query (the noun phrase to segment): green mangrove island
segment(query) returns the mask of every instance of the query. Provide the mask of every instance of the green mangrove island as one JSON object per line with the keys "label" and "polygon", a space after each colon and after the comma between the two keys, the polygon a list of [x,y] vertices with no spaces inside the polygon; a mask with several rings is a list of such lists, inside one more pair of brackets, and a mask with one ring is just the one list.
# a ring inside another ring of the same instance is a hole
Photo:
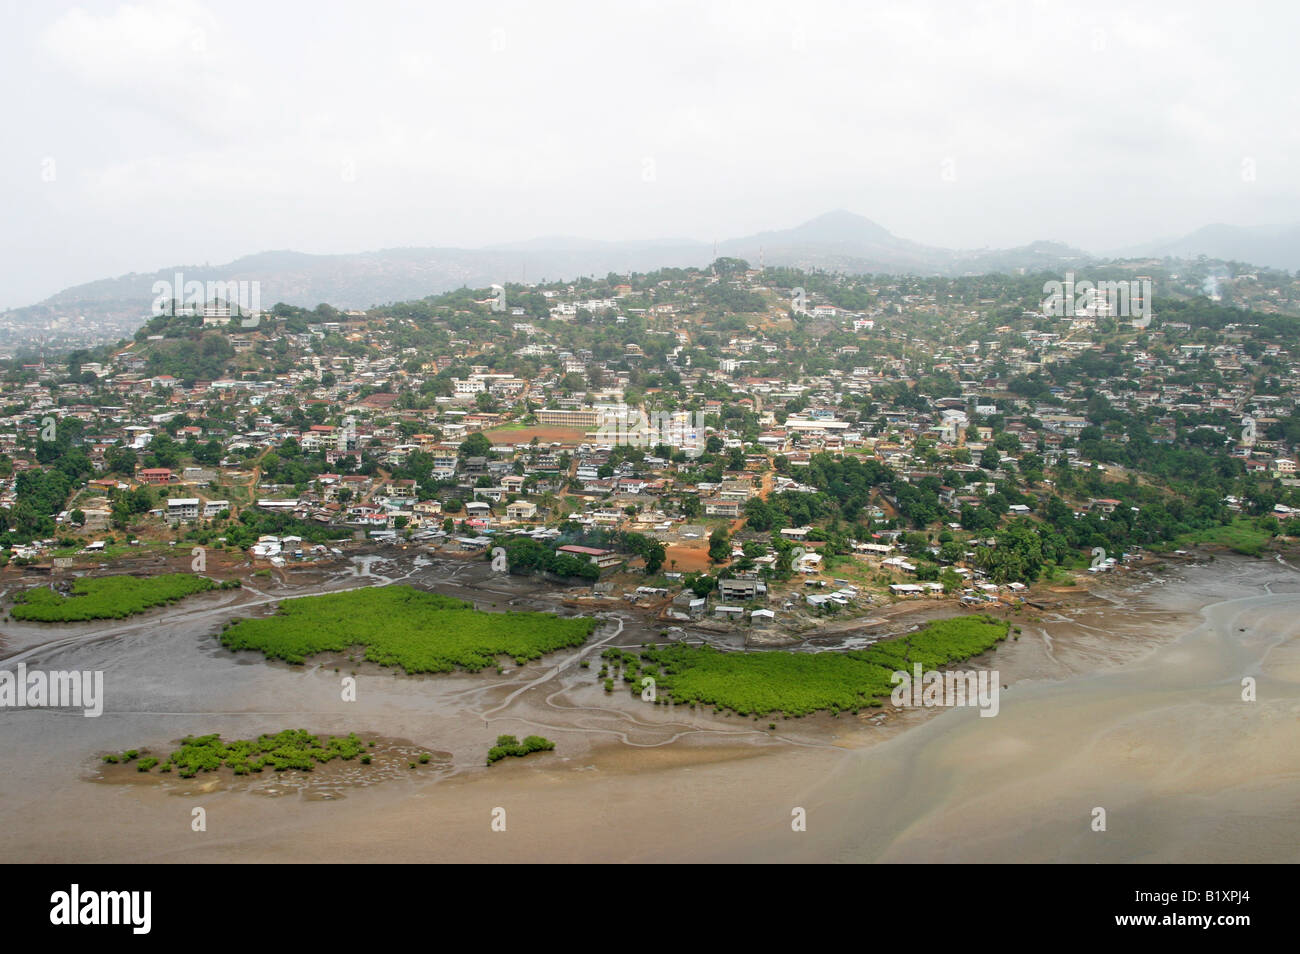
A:
{"label": "green mangrove island", "polygon": [[524,757],[534,752],[555,750],[555,743],[543,737],[535,735],[529,735],[521,742],[513,735],[504,734],[498,737],[495,745],[490,748],[487,755],[486,764],[491,765],[503,758],[510,757]]}
{"label": "green mangrove island", "polygon": [[301,663],[309,656],[328,651],[342,652],[353,646],[365,647],[364,659],[385,666],[399,666],[408,673],[441,673],[461,669],[475,672],[497,665],[497,657],[506,655],[520,665],[556,650],[583,645],[598,625],[598,620],[586,617],[566,618],[543,612],[484,613],[465,601],[399,584],[284,600],[272,617],[234,620],[221,634],[221,644],[232,650],[254,650],[291,663]]}
{"label": "green mangrove island", "polygon": [[18,593],[10,615],[17,620],[45,622],[69,622],[125,618],[155,607],[172,603],[199,592],[238,587],[238,581],[222,583],[190,573],[175,573],[149,577],[122,575],[78,578],[72,584],[68,595],[46,586],[40,586]]}
{"label": "green mangrove island", "polygon": [[634,693],[640,694],[646,677],[654,680],[656,702],[709,706],[755,716],[779,712],[787,716],[800,716],[823,710],[835,712],[882,705],[893,689],[892,673],[911,670],[919,662],[925,672],[975,656],[993,648],[1008,635],[1009,623],[982,614],[930,622],[917,631],[858,650],[805,653],[785,651],[725,652],[711,648],[681,645],[647,646],[635,652],[611,647],[602,653],[605,663],[599,675],[610,689],[616,669]]}
{"label": "green mangrove island", "polygon": [[[376,743],[363,741],[355,732],[345,736],[319,736],[302,729],[287,729],[273,734],[263,734],[254,739],[223,741],[218,734],[185,737],[165,760],[147,754],[147,750],[132,749],[102,756],[101,761],[108,765],[135,765],[137,772],[149,774],[156,766],[162,774],[174,772],[181,778],[192,778],[199,774],[228,768],[238,777],[269,769],[279,772],[290,770],[310,772],[317,766],[340,760],[346,761],[357,760],[364,765],[371,764]],[[430,763],[431,753],[418,754],[409,767]]]}

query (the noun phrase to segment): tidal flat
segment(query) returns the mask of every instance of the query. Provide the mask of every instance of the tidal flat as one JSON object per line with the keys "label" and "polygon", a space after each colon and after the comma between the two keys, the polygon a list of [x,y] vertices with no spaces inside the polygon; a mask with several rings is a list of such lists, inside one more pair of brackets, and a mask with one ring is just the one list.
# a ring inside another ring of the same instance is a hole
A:
{"label": "tidal flat", "polygon": [[[883,710],[758,719],[679,705],[648,705],[622,687],[607,694],[596,674],[603,649],[661,639],[663,626],[617,604],[596,612],[599,625],[586,644],[496,671],[411,676],[334,654],[293,665],[221,647],[219,629],[233,617],[270,613],[281,598],[398,581],[472,601],[482,609],[578,612],[542,583],[492,576],[483,565],[421,557],[371,558],[300,583],[269,580],[238,590],[199,594],[136,619],[58,627],[6,623],[0,665],[104,671],[106,702],[99,719],[60,709],[0,709],[0,821],[9,833],[0,852],[4,861],[572,861],[1122,861],[1300,861],[1300,751],[1294,744],[1300,706],[1300,573],[1282,561],[1219,556],[1214,561],[1164,566],[1103,581],[1060,607],[1006,615],[1021,632],[965,666],[998,670],[1003,690],[997,718],[981,718],[976,708]],[[98,785],[102,752],[215,732],[242,739],[291,725],[331,734],[370,733],[440,754],[438,772],[394,773],[381,784],[338,788],[328,796],[286,784],[274,799],[231,785],[170,792],[153,785]],[[502,733],[552,738],[556,751],[484,767],[486,748]],[[862,638],[848,629],[814,647],[823,652]],[[191,831],[191,808],[205,808],[207,831]],[[720,636],[684,631],[672,635],[723,646]],[[355,680],[355,701],[344,700],[343,680]],[[1246,678],[1254,680],[1255,701],[1241,699]],[[1105,810],[1105,831],[1094,830],[1097,808]],[[807,830],[791,828],[799,808]]]}

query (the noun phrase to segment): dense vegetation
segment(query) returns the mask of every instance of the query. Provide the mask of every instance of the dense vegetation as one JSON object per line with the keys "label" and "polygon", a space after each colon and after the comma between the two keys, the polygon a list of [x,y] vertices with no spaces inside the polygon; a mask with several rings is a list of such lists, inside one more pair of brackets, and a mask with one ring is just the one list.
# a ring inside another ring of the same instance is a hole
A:
{"label": "dense vegetation", "polygon": [[666,555],[666,548],[660,540],[648,535],[631,531],[568,524],[563,526],[571,537],[570,542],[593,547],[614,549],[631,553],[642,558],[645,562],[646,573],[653,575],[663,566]]}
{"label": "dense vegetation", "polygon": [[748,715],[761,715],[778,711],[793,717],[821,710],[836,712],[877,705],[893,691],[892,674],[900,670],[910,672],[917,662],[926,671],[970,658],[992,648],[1007,635],[1010,624],[981,614],[933,622],[913,633],[859,650],[844,652],[799,653],[786,651],[730,652],[678,644],[643,649],[638,653],[609,648],[603,654],[609,665],[623,668],[623,681],[640,693],[643,677],[653,677],[658,691],[677,703],[708,705]]}
{"label": "dense vegetation", "polygon": [[183,314],[155,316],[135,333],[135,341],[142,343],[152,336],[162,335],[163,340],[151,342],[148,352],[148,371],[152,374],[171,374],[189,388],[197,379],[218,379],[227,369],[235,354],[227,337],[219,331],[204,330],[201,317]]}
{"label": "dense vegetation", "polygon": [[[1099,546],[1116,555],[1135,546],[1161,548],[1227,539],[1240,552],[1257,554],[1269,537],[1285,529],[1270,513],[1280,495],[1254,486],[1240,476],[1241,464],[1220,447],[1174,447],[1153,442],[1134,431],[1125,445],[1100,439],[1101,429],[1094,426],[1084,430],[1079,443],[1092,458],[1160,475],[1160,482],[1117,481],[1098,470],[1077,470],[1066,463],[1050,469],[1054,492],[1031,493],[1020,490],[1013,481],[1001,479],[977,507],[963,505],[959,514],[962,529],[996,542],[996,546],[976,546],[976,564],[995,583],[1036,581],[1050,566],[1078,566],[1082,555]],[[865,539],[871,528],[862,523],[835,532],[841,521],[860,521],[873,495],[878,495],[899,510],[899,524],[926,530],[948,513],[940,499],[941,479],[930,475],[910,484],[878,461],[816,453],[807,469],[807,481],[821,491],[820,495],[785,493],[745,505],[748,528],[761,531],[828,520],[832,529],[820,532],[830,543],[829,553],[847,553],[846,534]],[[1060,494],[1118,500],[1112,512],[1077,511]],[[1037,482],[1044,476],[1038,455],[1026,454],[1021,461],[1021,473]],[[1232,494],[1241,498],[1252,521],[1232,512],[1224,501]],[[1012,505],[1027,506],[1034,516],[1007,520]],[[929,562],[928,539],[910,553]],[[923,567],[919,577],[936,578],[938,569]]]}
{"label": "dense vegetation", "polygon": [[[514,536],[501,541],[501,545],[506,550],[509,572],[516,575],[530,575],[537,572],[546,572],[559,576],[593,581],[599,579],[600,571],[597,566],[586,559],[567,554],[557,553],[555,547],[528,537]],[[485,558],[492,559],[490,550]]]}
{"label": "dense vegetation", "polygon": [[534,735],[527,736],[522,743],[513,735],[499,735],[496,744],[489,749],[486,760],[488,765],[508,756],[522,757],[537,751],[549,751],[555,749],[555,743],[542,737]]}
{"label": "dense vegetation", "polygon": [[225,585],[194,574],[176,573],[147,578],[128,576],[83,577],[73,583],[71,596],[66,596],[45,587],[31,589],[17,595],[11,614],[15,619],[48,622],[64,622],[122,618],[159,606],[175,602],[189,595]]}
{"label": "dense vegetation", "polygon": [[1182,548],[1203,544],[1224,546],[1237,553],[1250,556],[1259,556],[1272,536],[1269,530],[1261,527],[1259,519],[1238,518],[1232,523],[1186,534],[1176,539],[1171,546]]}
{"label": "dense vegetation", "polygon": [[496,664],[496,656],[509,655],[520,665],[561,648],[582,645],[598,624],[591,618],[563,618],[547,613],[525,612],[490,613],[479,611],[467,602],[401,585],[395,585],[285,600],[274,617],[236,620],[221,635],[222,644],[233,650],[251,649],[293,663],[302,663],[307,656],[326,651],[342,651],[356,645],[365,646],[365,659],[386,666],[401,666],[407,673],[448,672],[459,668],[475,672]]}
{"label": "dense vegetation", "polygon": [[321,544],[334,540],[351,538],[352,531],[349,527],[326,526],[316,522],[297,519],[290,514],[269,512],[247,509],[240,513],[238,524],[233,523],[223,531],[228,546],[247,548],[262,535],[295,535],[310,543]]}
{"label": "dense vegetation", "polygon": [[[599,579],[600,569],[586,559],[556,552],[558,541],[547,544],[527,537],[515,536],[502,540],[511,573],[521,575],[544,571],[563,576],[594,580]],[[585,527],[579,524],[567,521],[559,525],[566,543],[626,552],[643,559],[646,572],[653,575],[661,570],[666,557],[666,548],[662,542],[648,535],[629,531]]]}
{"label": "dense vegetation", "polygon": [[[185,737],[181,741],[181,747],[171,753],[159,770],[165,773],[175,770],[181,778],[192,778],[200,772],[210,772],[226,766],[239,775],[260,772],[264,769],[312,771],[315,765],[327,763],[335,759],[352,760],[362,754],[366,744],[354,733],[341,737],[330,736],[323,739],[302,729],[290,729],[274,734],[264,734],[255,739],[223,742],[218,734]],[[135,749],[116,755],[103,756],[104,763],[130,762],[139,755]],[[159,762],[157,758],[145,758],[138,763],[138,771],[148,772]]]}

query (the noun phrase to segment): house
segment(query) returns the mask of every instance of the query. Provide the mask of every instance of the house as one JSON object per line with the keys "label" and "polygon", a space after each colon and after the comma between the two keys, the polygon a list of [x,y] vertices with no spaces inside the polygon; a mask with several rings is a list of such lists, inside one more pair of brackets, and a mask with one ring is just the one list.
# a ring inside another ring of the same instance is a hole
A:
{"label": "house", "polygon": [[754,495],[753,485],[747,480],[722,480],[718,493],[718,497],[724,500],[744,502]]}
{"label": "house", "polygon": [[172,498],[167,501],[167,516],[170,521],[185,521],[198,519],[200,504],[199,498]]}
{"label": "house", "polygon": [[813,552],[802,554],[793,565],[793,569],[797,572],[808,574],[816,573],[820,570],[822,559],[821,554]]}
{"label": "house", "polygon": [[920,597],[925,591],[924,587],[917,584],[891,584],[889,588],[891,592],[895,595],[903,597]]}
{"label": "house", "polygon": [[901,556],[887,558],[881,562],[881,566],[897,569],[903,572],[912,573],[916,573],[916,566]]}
{"label": "house", "polygon": [[739,602],[750,602],[759,598],[760,594],[766,597],[766,588],[756,580],[728,578],[717,581],[718,599],[726,603]]}
{"label": "house", "polygon": [[894,549],[893,545],[887,544],[866,543],[862,542],[855,542],[852,546],[855,551],[861,553],[884,557],[892,553]]}
{"label": "house", "polygon": [[537,514],[537,508],[536,504],[530,501],[517,501],[506,506],[506,513],[507,519],[514,521],[520,521],[531,520],[535,518]]}
{"label": "house", "polygon": [[704,512],[706,516],[717,516],[731,518],[740,517],[742,505],[739,500],[727,500],[720,498],[708,498],[703,501]]}
{"label": "house", "polygon": [[706,606],[706,598],[697,596],[692,589],[684,589],[674,597],[671,604],[674,609],[693,619],[698,618],[703,614]]}
{"label": "house", "polygon": [[556,552],[579,558],[585,558],[591,563],[602,569],[623,563],[623,557],[617,553],[613,551],[576,545],[566,545],[557,548]]}
{"label": "house", "polygon": [[175,481],[176,477],[169,468],[143,468],[138,471],[137,476],[140,481],[146,484],[154,485],[167,484]]}

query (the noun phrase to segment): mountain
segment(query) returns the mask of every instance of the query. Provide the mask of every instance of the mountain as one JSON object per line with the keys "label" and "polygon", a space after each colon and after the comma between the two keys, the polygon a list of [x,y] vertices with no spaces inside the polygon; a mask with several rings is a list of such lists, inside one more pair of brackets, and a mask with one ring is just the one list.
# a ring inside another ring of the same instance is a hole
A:
{"label": "mountain", "polygon": [[1061,243],[1040,240],[1027,245],[1009,249],[984,249],[975,251],[955,253],[950,272],[958,274],[984,274],[994,272],[1014,272],[1020,270],[1028,272],[1057,270],[1077,266],[1094,259],[1095,255]]}
{"label": "mountain", "polygon": [[719,254],[768,264],[851,272],[900,272],[933,273],[944,271],[947,258],[952,253],[918,244],[895,236],[883,227],[864,217],[841,210],[828,213],[790,229],[766,232],[718,243]]}
{"label": "mountain", "polygon": [[1199,256],[1291,271],[1300,271],[1300,224],[1271,226],[1239,227],[1219,223],[1205,226],[1181,238],[1155,242],[1122,250],[1117,253],[1117,257],[1158,257],[1195,258]]}
{"label": "mountain", "polygon": [[349,254],[315,255],[290,251],[270,251],[247,256],[223,265],[179,265],[152,273],[133,273],[67,288],[39,303],[3,313],[4,321],[37,324],[79,314],[115,327],[128,321],[131,332],[149,316],[155,282],[175,283],[178,272],[185,282],[259,281],[263,308],[280,301],[309,308],[324,301],[342,309],[361,308],[392,301],[419,299],[463,286],[486,287],[494,283],[564,279],[586,274],[651,270],[668,266],[707,265],[712,251],[706,244],[588,243],[574,240],[558,248],[521,246],[478,249],[438,248],[401,248]]}
{"label": "mountain", "polygon": [[719,253],[758,261],[761,252],[763,263],[858,273],[891,273],[945,275],[980,274],[991,272],[1053,270],[1075,265],[1093,258],[1089,253],[1060,243],[1040,241],[1012,249],[951,250],[917,243],[897,237],[873,221],[843,210],[825,214],[789,230],[768,232],[719,244]]}
{"label": "mountain", "polygon": [[[477,248],[401,248],[348,254],[318,255],[287,251],[265,251],[221,265],[182,265],[148,274],[134,273],[70,287],[37,304],[0,314],[0,331],[31,337],[57,337],[69,328],[93,331],[105,340],[130,335],[149,317],[156,282],[173,282],[178,272],[186,282],[258,281],[263,308],[281,301],[310,308],[324,301],[345,310],[389,302],[418,299],[464,286],[483,288],[495,283],[572,279],[576,276],[649,271],[666,267],[705,267],[715,255],[715,245],[681,238],[611,242],[571,237],[549,237]],[[870,219],[842,210],[824,214],[790,229],[770,231],[717,243],[716,254],[767,264],[858,273],[903,273],[941,275],[1064,268],[1089,259],[1087,253],[1055,243],[1038,242],[1017,249],[961,251],[928,246],[900,238]]]}

